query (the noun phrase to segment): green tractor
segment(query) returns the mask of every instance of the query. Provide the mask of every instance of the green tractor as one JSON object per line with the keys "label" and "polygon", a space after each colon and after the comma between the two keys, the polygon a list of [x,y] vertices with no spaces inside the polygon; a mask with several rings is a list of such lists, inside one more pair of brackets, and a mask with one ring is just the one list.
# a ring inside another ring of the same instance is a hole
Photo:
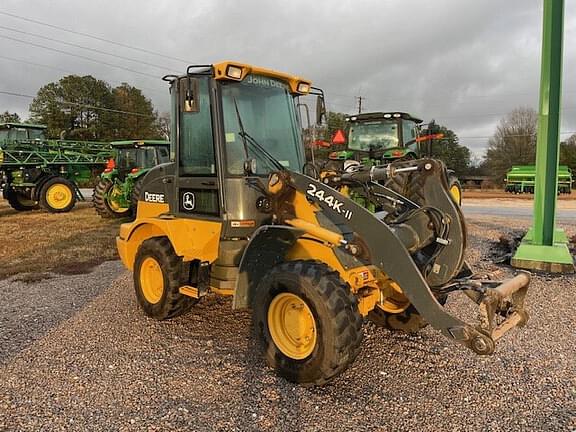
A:
{"label": "green tractor", "polygon": [[[348,172],[356,169],[360,166],[378,166],[400,160],[412,160],[424,157],[431,157],[431,140],[441,138],[441,134],[430,134],[431,127],[423,131],[421,126],[424,121],[404,112],[371,112],[346,117],[347,127],[347,135],[346,150],[331,152],[323,169],[335,172]],[[449,188],[452,196],[457,203],[461,205],[462,188],[453,171],[448,170]]]}
{"label": "green tractor", "polygon": [[120,218],[134,215],[140,192],[141,182],[146,173],[152,168],[170,160],[170,143],[166,141],[154,140],[138,140],[134,141],[119,141],[111,143],[116,155],[114,159],[109,160],[109,164],[100,177],[100,181],[95,187],[93,197],[93,203],[97,213],[104,218]]}
{"label": "green tractor", "polygon": [[79,187],[89,182],[103,171],[107,160],[114,154],[108,142],[103,142],[47,139],[46,134],[47,126],[41,125],[10,123],[0,123],[0,186],[3,196],[15,211],[30,211],[40,207],[52,213],[62,213],[70,211],[78,200],[84,200]]}

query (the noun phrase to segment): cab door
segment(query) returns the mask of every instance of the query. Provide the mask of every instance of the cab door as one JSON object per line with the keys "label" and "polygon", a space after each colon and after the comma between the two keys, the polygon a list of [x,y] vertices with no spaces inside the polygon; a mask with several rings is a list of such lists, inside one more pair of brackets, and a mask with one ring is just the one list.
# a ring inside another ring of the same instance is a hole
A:
{"label": "cab door", "polygon": [[176,194],[172,198],[175,202],[171,203],[174,210],[181,217],[188,217],[221,220],[222,208],[220,192],[220,174],[218,168],[218,159],[214,137],[214,132],[212,106],[210,100],[210,90],[211,82],[208,76],[179,78],[178,84],[181,88],[173,97],[177,98],[179,119],[177,130],[172,132],[173,142],[179,143],[176,147]]}

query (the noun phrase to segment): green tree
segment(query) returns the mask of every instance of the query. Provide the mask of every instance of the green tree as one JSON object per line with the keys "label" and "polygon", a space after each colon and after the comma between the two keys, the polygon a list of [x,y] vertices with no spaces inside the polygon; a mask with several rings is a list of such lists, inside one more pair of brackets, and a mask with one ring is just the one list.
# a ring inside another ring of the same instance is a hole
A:
{"label": "green tree", "polygon": [[576,134],[574,134],[564,142],[560,143],[560,164],[567,165],[576,175]]}
{"label": "green tree", "polygon": [[[471,164],[471,154],[469,148],[459,144],[459,139],[455,132],[444,126],[435,124],[432,128],[423,132],[426,134],[431,133],[435,134],[442,133],[444,138],[433,140],[431,145],[430,154],[431,157],[442,160],[448,168],[454,170],[458,176],[467,172]],[[427,142],[421,142],[421,156],[428,154]]]}
{"label": "green tree", "polygon": [[0,123],[21,123],[21,121],[20,116],[16,113],[11,113],[8,111],[3,112],[5,113],[0,113]]}
{"label": "green tree", "polygon": [[113,136],[117,139],[129,139],[158,138],[162,137],[162,131],[159,129],[160,125],[151,100],[145,97],[141,90],[126,83],[123,83],[112,90],[114,105],[114,109],[123,112],[114,114],[114,129]]}
{"label": "green tree", "polygon": [[347,115],[343,113],[328,111],[326,117],[326,125],[321,136],[322,139],[330,143],[333,136],[337,130],[346,130],[346,119]]}
{"label": "green tree", "polygon": [[534,109],[525,107],[515,109],[504,117],[499,123],[493,136],[489,141],[486,156],[487,164],[492,175],[497,182],[502,183],[508,170],[514,165],[531,165],[535,163],[536,141],[537,125],[538,115]]}
{"label": "green tree", "polygon": [[110,129],[114,119],[112,113],[105,110],[113,107],[113,98],[110,86],[105,82],[90,76],[82,76],[70,75],[62,78],[56,83],[47,84],[40,89],[30,106],[31,120],[47,125],[49,136],[58,136],[65,130],[67,138],[88,139],[106,139],[110,137]]}

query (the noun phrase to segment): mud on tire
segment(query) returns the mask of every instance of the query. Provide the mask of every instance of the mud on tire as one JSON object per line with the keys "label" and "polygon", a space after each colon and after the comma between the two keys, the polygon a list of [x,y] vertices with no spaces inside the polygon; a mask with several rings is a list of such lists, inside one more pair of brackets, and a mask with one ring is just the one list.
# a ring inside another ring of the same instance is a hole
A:
{"label": "mud on tire", "polygon": [[[176,317],[189,311],[192,306],[196,304],[198,300],[184,295],[179,292],[179,288],[186,283],[186,276],[181,258],[176,255],[170,241],[165,237],[156,237],[143,241],[138,250],[135,260],[133,276],[137,301],[145,314],[158,320],[163,320]],[[159,264],[162,274],[162,288],[160,298],[155,302],[150,302],[144,293],[141,276],[142,265],[146,258],[152,258]]]}
{"label": "mud on tire", "polygon": [[[293,261],[279,264],[270,270],[257,286],[252,305],[254,330],[259,341],[268,364],[276,370],[278,374],[291,381],[311,385],[321,385],[343,372],[354,360],[358,354],[362,338],[362,319],[357,306],[357,300],[346,283],[340,278],[338,273],[332,270],[325,264],[313,261]],[[310,310],[316,323],[316,341],[313,351],[305,358],[298,360],[285,355],[278,347],[272,338],[269,327],[268,311],[273,299],[281,293],[289,293],[294,294],[303,300]]]}

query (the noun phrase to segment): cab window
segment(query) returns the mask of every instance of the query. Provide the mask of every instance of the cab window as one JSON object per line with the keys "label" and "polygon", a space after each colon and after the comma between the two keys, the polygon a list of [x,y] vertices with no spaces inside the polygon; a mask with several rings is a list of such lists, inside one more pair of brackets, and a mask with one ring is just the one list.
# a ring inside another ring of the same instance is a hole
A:
{"label": "cab window", "polygon": [[197,78],[198,84],[198,110],[193,112],[188,112],[180,111],[181,119],[179,158],[180,175],[187,176],[216,176],[216,167],[212,128],[212,122],[209,95],[208,79],[203,77]]}

